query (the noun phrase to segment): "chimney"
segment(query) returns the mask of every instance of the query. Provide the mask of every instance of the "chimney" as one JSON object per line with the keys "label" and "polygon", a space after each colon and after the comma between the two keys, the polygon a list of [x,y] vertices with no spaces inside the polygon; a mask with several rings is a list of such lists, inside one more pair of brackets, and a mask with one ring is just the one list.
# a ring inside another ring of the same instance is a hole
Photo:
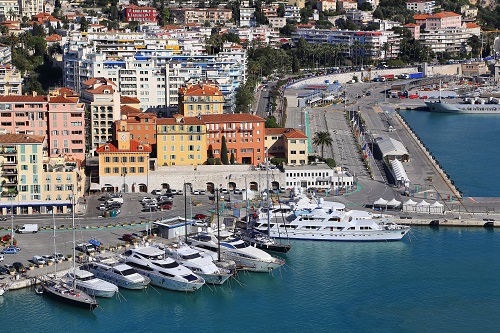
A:
{"label": "chimney", "polygon": [[33,91],[32,94],[33,97],[36,97],[37,96],[37,92],[35,91]]}

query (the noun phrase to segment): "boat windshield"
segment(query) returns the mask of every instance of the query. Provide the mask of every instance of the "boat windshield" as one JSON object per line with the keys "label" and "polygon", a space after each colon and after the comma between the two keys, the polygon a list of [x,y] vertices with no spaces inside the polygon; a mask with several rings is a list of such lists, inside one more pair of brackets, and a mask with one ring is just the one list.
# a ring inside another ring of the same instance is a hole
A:
{"label": "boat windshield", "polygon": [[188,260],[198,258],[202,256],[198,253],[192,253],[194,254],[182,255],[182,257],[183,259]]}
{"label": "boat windshield", "polygon": [[199,280],[197,279],[199,278],[194,275],[191,274],[183,276],[185,279],[191,282],[192,281],[194,281]]}
{"label": "boat windshield", "polygon": [[121,272],[123,276],[128,276],[136,273],[135,272],[133,269],[127,269],[122,271]]}
{"label": "boat windshield", "polygon": [[161,263],[155,262],[154,265],[164,268],[169,269],[178,267],[180,265],[177,262],[173,261],[171,263],[167,262]]}

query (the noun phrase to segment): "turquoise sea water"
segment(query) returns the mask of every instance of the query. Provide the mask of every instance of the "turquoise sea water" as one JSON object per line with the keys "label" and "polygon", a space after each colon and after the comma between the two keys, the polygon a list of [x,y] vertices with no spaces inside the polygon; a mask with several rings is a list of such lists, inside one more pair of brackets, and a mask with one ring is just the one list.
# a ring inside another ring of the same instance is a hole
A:
{"label": "turquoise sea water", "polygon": [[424,143],[465,196],[494,197],[500,197],[500,178],[495,174],[500,162],[500,154],[497,149],[500,145],[500,115],[479,115],[434,113],[419,111],[401,111],[400,113]]}
{"label": "turquoise sea water", "polygon": [[274,274],[243,273],[239,275],[240,285],[233,281],[231,285],[209,289],[205,287],[194,295],[151,289],[147,292],[137,291],[122,291],[125,300],[100,299],[101,306],[95,312],[69,307],[39,295],[28,289],[6,293],[0,300],[0,321],[3,327],[22,327],[23,331],[56,332],[196,332],[302,332],[306,331],[333,332],[474,332],[497,331],[500,320],[497,314],[500,304],[500,289],[498,285],[500,266],[498,255],[500,248],[500,233],[479,229],[443,228],[439,229],[415,228],[411,241],[384,243],[344,243],[296,241],[292,250],[286,256],[290,267]]}
{"label": "turquoise sea water", "polygon": [[[498,284],[500,273],[500,232],[479,228],[436,228],[413,228],[411,240],[388,243],[343,243],[294,241],[292,250],[285,256],[288,266],[272,275],[253,273],[240,273],[238,281],[222,287],[205,287],[192,295],[157,289],[142,291],[122,291],[123,299],[99,299],[101,306],[94,313],[64,305],[36,294],[30,289],[9,292],[0,298],[0,321],[2,329],[46,332],[306,332],[495,332],[499,327],[500,289]],[[462,190],[476,196],[494,195],[497,179],[494,174],[499,160],[495,144],[489,144],[499,137],[497,131],[500,117],[476,117],[409,112],[403,115]],[[479,135],[485,135],[482,143]]]}

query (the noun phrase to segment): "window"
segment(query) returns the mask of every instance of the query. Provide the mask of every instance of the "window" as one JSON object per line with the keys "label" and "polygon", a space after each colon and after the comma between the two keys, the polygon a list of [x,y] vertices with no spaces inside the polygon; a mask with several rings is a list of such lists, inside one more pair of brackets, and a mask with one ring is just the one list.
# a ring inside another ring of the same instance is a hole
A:
{"label": "window", "polygon": [[139,167],[138,170],[139,173],[144,173],[144,167]]}
{"label": "window", "polygon": [[188,151],[194,151],[194,146],[193,145],[189,145],[188,147]]}
{"label": "window", "polygon": [[296,154],[296,151],[292,150],[291,153],[292,154]]}
{"label": "window", "polygon": [[119,167],[114,167],[113,169],[113,173],[118,174],[119,172]]}
{"label": "window", "polygon": [[145,157],[142,156],[138,157],[138,161],[139,163],[143,163],[144,162],[144,158]]}
{"label": "window", "polygon": [[173,160],[177,159],[176,158],[176,155],[170,155],[170,159]]}
{"label": "window", "polygon": [[136,172],[136,168],[134,167],[130,167],[129,170],[130,173],[135,173]]}
{"label": "window", "polygon": [[104,159],[105,162],[108,163],[110,162],[110,157],[108,156],[107,155]]}
{"label": "window", "polygon": [[110,167],[105,167],[104,169],[104,173],[109,174],[110,172]]}
{"label": "window", "polygon": [[122,157],[121,161],[123,162],[121,163],[126,163],[127,161],[127,157]]}
{"label": "window", "polygon": [[129,159],[131,163],[135,163],[135,157],[133,156],[131,157],[129,158],[131,159]]}
{"label": "window", "polygon": [[118,163],[119,162],[119,158],[116,156],[112,158],[112,159],[114,163]]}

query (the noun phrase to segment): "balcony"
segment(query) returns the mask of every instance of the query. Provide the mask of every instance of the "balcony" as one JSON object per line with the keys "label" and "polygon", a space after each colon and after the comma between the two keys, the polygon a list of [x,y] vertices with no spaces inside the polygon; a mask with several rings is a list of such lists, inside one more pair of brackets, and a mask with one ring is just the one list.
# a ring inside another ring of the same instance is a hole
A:
{"label": "balcony", "polygon": [[12,167],[10,166],[16,167],[17,163],[17,161],[15,160],[4,160],[6,161],[2,162],[2,166],[5,167]]}
{"label": "balcony", "polygon": [[3,180],[1,184],[2,184],[3,187],[6,187],[17,186],[18,183],[17,178],[11,178],[13,179]]}
{"label": "balcony", "polygon": [[17,190],[8,190],[10,191],[5,191],[1,192],[0,196],[3,197],[12,197],[12,198],[17,196],[18,194]]}
{"label": "balcony", "polygon": [[4,149],[0,149],[0,153],[4,155],[13,155],[17,154],[17,149],[13,148],[2,148]]}
{"label": "balcony", "polygon": [[1,174],[2,176],[17,175],[17,170],[15,169],[7,169],[5,170],[1,170]]}

